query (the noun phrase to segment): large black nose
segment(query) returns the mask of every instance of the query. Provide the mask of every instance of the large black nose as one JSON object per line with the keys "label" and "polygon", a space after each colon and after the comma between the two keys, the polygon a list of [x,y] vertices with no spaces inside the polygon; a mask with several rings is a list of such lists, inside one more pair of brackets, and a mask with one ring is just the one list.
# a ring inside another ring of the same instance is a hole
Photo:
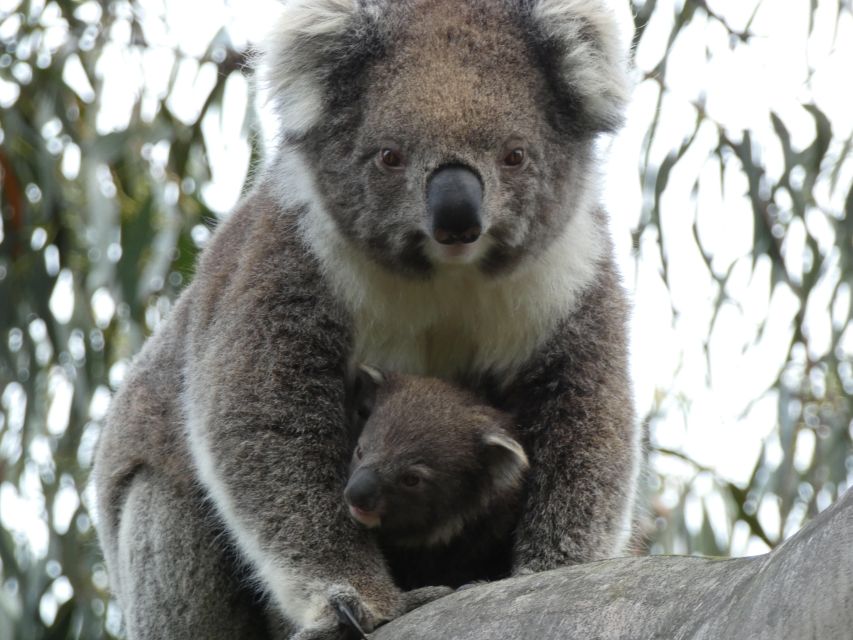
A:
{"label": "large black nose", "polygon": [[436,241],[443,244],[468,243],[476,241],[482,232],[480,210],[482,199],[482,185],[478,176],[469,168],[459,165],[447,165],[436,170],[428,180],[427,189],[427,205],[432,221],[432,233]]}
{"label": "large black nose", "polygon": [[365,511],[374,511],[378,506],[381,493],[381,488],[379,476],[374,470],[361,468],[357,470],[350,478],[344,492],[344,496],[347,502],[351,505]]}

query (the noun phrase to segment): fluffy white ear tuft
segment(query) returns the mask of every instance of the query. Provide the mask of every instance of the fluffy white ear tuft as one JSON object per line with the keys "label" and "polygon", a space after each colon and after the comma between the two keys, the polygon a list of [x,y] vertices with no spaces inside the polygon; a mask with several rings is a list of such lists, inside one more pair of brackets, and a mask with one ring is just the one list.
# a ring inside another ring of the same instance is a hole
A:
{"label": "fluffy white ear tuft", "polygon": [[385,381],[385,376],[380,370],[363,363],[359,365],[359,372],[368,378],[377,386],[382,385]]}
{"label": "fluffy white ear tuft", "polygon": [[521,444],[513,438],[503,432],[489,432],[484,437],[484,441],[489,450],[489,467],[495,483],[495,488],[498,493],[517,490],[521,488],[524,476],[529,467],[529,461]]}
{"label": "fluffy white ear tuft", "polygon": [[283,3],[283,9],[275,26],[260,47],[255,60],[256,76],[259,90],[276,105],[282,131],[286,134],[299,136],[319,121],[322,114],[324,59],[335,47],[337,39],[345,33],[358,13],[358,0],[290,0]]}
{"label": "fluffy white ear tuft", "polygon": [[628,75],[628,46],[623,32],[628,30],[622,24],[610,2],[604,0],[534,0],[532,16],[542,33],[558,42],[562,45],[561,73],[567,86],[580,96],[585,110],[601,130],[613,130],[621,124],[631,91],[631,85]]}

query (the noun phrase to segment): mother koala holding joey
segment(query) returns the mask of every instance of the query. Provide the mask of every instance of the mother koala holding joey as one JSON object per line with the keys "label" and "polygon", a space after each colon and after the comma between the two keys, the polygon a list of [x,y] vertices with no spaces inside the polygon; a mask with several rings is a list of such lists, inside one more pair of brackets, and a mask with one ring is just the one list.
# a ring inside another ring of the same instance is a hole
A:
{"label": "mother koala holding joey", "polygon": [[259,56],[259,75],[275,106],[282,135],[249,195],[215,233],[165,326],[146,345],[116,396],[99,448],[94,476],[99,496],[99,535],[131,638],[267,637],[245,578],[269,597],[267,607],[290,622],[300,638],[334,638],[339,633],[337,611],[347,608],[366,631],[406,610],[407,597],[393,582],[373,536],[351,522],[341,499],[349,456],[344,384],[355,363],[366,362],[389,371],[438,377],[469,388],[515,416],[517,435],[531,463],[512,549],[512,572],[539,571],[620,554],[629,532],[638,466],[638,441],[626,368],[626,307],[598,197],[596,137],[619,127],[628,93],[624,55],[615,18],[603,0],[290,0]]}

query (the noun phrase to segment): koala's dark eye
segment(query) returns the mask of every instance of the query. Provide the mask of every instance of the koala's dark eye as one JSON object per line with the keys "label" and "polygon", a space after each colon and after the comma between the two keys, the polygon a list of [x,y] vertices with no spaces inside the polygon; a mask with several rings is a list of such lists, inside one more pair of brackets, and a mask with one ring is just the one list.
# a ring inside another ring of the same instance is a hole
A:
{"label": "koala's dark eye", "polygon": [[355,450],[354,454],[356,459],[360,461],[363,456],[363,451],[361,445],[358,445]]}
{"label": "koala's dark eye", "polygon": [[400,152],[391,148],[384,148],[380,150],[378,159],[382,166],[392,169],[399,169],[403,167],[404,162]]}
{"label": "koala's dark eye", "polygon": [[509,167],[518,167],[523,163],[526,155],[524,149],[520,148],[515,148],[511,150],[504,156],[503,161],[504,166]]}
{"label": "koala's dark eye", "polygon": [[421,478],[417,475],[413,473],[405,473],[401,478],[401,483],[405,486],[411,488],[417,486],[421,482]]}

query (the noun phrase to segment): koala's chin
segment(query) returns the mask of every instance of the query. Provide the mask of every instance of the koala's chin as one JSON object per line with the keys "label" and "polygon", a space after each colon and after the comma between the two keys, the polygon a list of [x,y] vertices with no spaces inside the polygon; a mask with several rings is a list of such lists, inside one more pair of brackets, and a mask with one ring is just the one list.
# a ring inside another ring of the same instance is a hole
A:
{"label": "koala's chin", "polygon": [[437,267],[450,266],[477,265],[486,256],[492,244],[488,235],[484,234],[475,241],[470,243],[441,244],[431,239],[427,241],[424,250],[430,262]]}

